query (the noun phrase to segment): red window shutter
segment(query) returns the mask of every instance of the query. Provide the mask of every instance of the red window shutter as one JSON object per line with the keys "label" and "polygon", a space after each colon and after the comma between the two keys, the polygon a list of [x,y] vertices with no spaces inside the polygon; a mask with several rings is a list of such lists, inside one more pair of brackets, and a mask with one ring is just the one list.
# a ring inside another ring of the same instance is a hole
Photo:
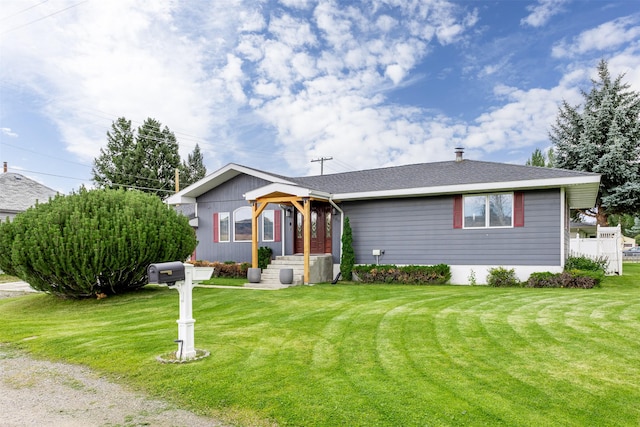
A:
{"label": "red window shutter", "polygon": [[276,242],[280,242],[281,240],[281,215],[282,211],[278,209],[274,210],[274,241]]}
{"label": "red window shutter", "polygon": [[463,227],[463,199],[462,195],[454,195],[453,220],[453,227],[454,229],[458,228],[459,229]]}
{"label": "red window shutter", "polygon": [[219,217],[218,213],[214,213],[213,216],[213,241],[215,242],[219,242]]}
{"label": "red window shutter", "polygon": [[524,192],[514,192],[514,227],[524,227]]}

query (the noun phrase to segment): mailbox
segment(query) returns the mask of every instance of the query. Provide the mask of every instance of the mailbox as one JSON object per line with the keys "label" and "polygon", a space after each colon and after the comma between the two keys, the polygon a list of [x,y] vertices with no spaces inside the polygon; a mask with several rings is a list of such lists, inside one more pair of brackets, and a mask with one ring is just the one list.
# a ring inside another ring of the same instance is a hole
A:
{"label": "mailbox", "polygon": [[158,284],[173,283],[177,281],[185,281],[185,268],[183,263],[179,261],[174,262],[169,262],[153,264],[149,264],[148,270],[149,284]]}

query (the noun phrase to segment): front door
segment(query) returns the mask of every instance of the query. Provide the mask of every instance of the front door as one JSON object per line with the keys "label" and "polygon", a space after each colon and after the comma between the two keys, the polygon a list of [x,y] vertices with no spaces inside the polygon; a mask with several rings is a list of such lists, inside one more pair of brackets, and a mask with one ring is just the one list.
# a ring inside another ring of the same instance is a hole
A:
{"label": "front door", "polygon": [[[330,204],[318,203],[312,203],[311,210],[311,232],[310,251],[314,254],[320,254],[331,253],[332,249],[332,212]],[[295,235],[295,253],[304,253],[304,219],[301,212],[297,212],[294,225]]]}

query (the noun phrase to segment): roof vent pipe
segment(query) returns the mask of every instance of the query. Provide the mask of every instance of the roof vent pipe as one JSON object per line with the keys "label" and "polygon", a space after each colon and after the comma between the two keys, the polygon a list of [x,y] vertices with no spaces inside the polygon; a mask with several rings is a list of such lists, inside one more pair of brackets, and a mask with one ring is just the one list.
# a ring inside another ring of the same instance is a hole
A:
{"label": "roof vent pipe", "polygon": [[6,161],[4,162],[3,163],[3,173],[7,173],[8,169],[8,166]]}
{"label": "roof vent pipe", "polygon": [[456,157],[455,160],[457,162],[461,162],[463,159],[464,148],[460,147],[456,147],[455,150]]}

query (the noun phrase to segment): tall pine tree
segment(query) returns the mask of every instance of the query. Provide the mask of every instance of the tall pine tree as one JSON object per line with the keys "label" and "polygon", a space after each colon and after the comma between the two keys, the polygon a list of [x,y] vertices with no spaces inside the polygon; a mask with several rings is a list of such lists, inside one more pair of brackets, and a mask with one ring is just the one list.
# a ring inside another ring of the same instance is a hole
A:
{"label": "tall pine tree", "polygon": [[93,180],[99,188],[115,188],[132,186],[136,183],[132,178],[135,172],[133,168],[132,160],[136,142],[134,132],[131,126],[131,121],[121,117],[112,123],[111,130],[107,132],[107,147],[100,149],[100,156],[94,160],[94,165],[92,170]]}
{"label": "tall pine tree", "polygon": [[175,172],[180,166],[179,147],[175,136],[166,125],[163,129],[160,122],[154,119],[148,118],[138,130],[135,158],[140,167],[139,177],[137,182],[140,187],[149,187],[152,183],[156,191],[150,190],[145,191],[154,192],[162,197],[175,192]]}
{"label": "tall pine tree", "polygon": [[197,143],[192,153],[188,154],[187,160],[182,162],[180,173],[180,179],[179,183],[181,189],[186,187],[203,178],[206,176],[206,168],[204,165],[204,160],[203,155],[198,144]]}
{"label": "tall pine tree", "polygon": [[164,197],[175,191],[175,170],[180,167],[180,159],[178,151],[178,144],[174,134],[165,125],[163,129],[161,123],[154,119],[149,118],[134,132],[131,127],[131,121],[121,117],[112,124],[112,128],[107,134],[107,147],[101,150],[100,156],[94,160],[93,179],[97,186],[101,188],[134,188]]}
{"label": "tall pine tree", "polygon": [[561,168],[598,173],[602,175],[600,189],[594,209],[583,211],[585,215],[595,217],[599,225],[608,226],[608,216],[612,214],[633,214],[640,211],[640,93],[629,90],[630,85],[622,82],[624,74],[612,79],[608,70],[607,62],[603,60],[598,64],[598,80],[592,80],[592,89],[588,92],[583,91],[584,106],[571,106],[565,100],[559,110],[555,125],[551,127],[550,138],[555,147],[555,165]]}

